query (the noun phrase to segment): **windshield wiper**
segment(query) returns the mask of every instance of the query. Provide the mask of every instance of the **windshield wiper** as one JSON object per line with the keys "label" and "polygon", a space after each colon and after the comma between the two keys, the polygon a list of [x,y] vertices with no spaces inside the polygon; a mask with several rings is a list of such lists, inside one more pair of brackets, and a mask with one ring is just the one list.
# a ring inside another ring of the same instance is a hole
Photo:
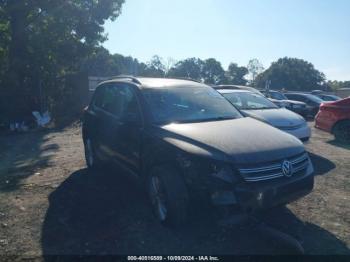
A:
{"label": "windshield wiper", "polygon": [[276,107],[263,107],[259,108],[245,108],[241,110],[262,110],[271,109],[275,109],[278,107],[274,108]]}
{"label": "windshield wiper", "polygon": [[214,117],[210,118],[196,119],[183,120],[171,121],[173,123],[192,123],[205,122],[216,121],[220,121],[227,120],[236,119],[236,117],[232,117],[232,116],[230,117]]}
{"label": "windshield wiper", "polygon": [[220,121],[227,120],[236,119],[236,117],[232,117],[232,116],[230,117],[226,116],[228,117],[224,117],[220,116],[221,117],[206,118],[208,119],[201,119],[202,122],[216,121]]}

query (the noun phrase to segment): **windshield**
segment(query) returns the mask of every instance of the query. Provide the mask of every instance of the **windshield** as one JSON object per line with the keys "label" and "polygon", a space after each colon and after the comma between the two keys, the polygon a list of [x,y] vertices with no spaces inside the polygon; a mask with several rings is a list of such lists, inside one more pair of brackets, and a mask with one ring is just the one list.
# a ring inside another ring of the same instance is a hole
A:
{"label": "windshield", "polygon": [[162,124],[176,122],[184,123],[185,122],[200,122],[220,120],[233,119],[242,117],[238,110],[235,108],[223,97],[215,90],[207,86],[195,87],[187,86],[189,87],[178,87],[143,89],[142,92],[150,108],[154,121]]}
{"label": "windshield", "polygon": [[281,93],[277,92],[270,92],[268,93],[271,98],[278,100],[288,100],[288,98]]}
{"label": "windshield", "polygon": [[238,108],[244,110],[248,110],[267,109],[273,109],[278,108],[278,107],[266,98],[262,96],[255,93],[247,92],[234,92],[232,93],[227,93],[223,94],[225,98],[226,98],[234,105]]}
{"label": "windshield", "polygon": [[313,101],[313,102],[320,103],[321,103],[325,101],[320,98],[314,95],[310,94],[305,94],[305,97],[306,95],[309,99]]}

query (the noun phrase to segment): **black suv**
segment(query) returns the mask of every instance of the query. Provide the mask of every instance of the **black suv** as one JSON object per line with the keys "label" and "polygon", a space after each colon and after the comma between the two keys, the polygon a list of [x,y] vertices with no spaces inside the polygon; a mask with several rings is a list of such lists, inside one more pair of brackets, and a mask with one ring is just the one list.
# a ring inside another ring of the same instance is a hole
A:
{"label": "black suv", "polygon": [[298,101],[303,102],[307,105],[307,116],[314,118],[318,112],[320,106],[324,101],[318,97],[314,95],[306,93],[293,93],[289,92],[284,94],[288,99],[294,100]]}
{"label": "black suv", "polygon": [[260,121],[242,117],[239,111],[211,87],[194,81],[174,79],[119,77],[98,86],[90,104],[85,113],[83,127],[83,138],[88,169],[95,169],[108,162],[116,163],[143,182],[148,192],[156,215],[164,223],[180,224],[185,221],[189,207],[199,201],[207,201],[212,204],[238,207],[245,211],[265,209],[290,202],[307,194],[312,190],[314,181],[312,164],[301,142],[292,136]]}
{"label": "black suv", "polygon": [[263,90],[262,93],[273,102],[280,107],[284,107],[290,110],[303,116],[303,117],[307,117],[308,115],[308,111],[307,107],[305,103],[300,101],[290,100],[282,93],[278,91],[270,90]]}

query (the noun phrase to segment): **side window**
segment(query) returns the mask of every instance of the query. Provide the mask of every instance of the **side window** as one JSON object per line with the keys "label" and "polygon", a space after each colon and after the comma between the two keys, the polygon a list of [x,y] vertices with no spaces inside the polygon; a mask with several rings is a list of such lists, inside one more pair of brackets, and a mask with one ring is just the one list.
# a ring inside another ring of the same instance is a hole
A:
{"label": "side window", "polygon": [[105,87],[106,86],[102,86],[98,87],[95,91],[95,93],[93,97],[92,104],[100,108],[101,108],[102,104],[103,95]]}
{"label": "side window", "polygon": [[288,94],[286,95],[288,99],[295,100],[295,96],[290,94]]}
{"label": "side window", "polygon": [[118,89],[115,87],[111,85],[107,86],[103,95],[101,108],[107,112],[108,112],[116,116],[119,116],[120,112],[120,106],[121,104],[119,100],[120,100],[120,97],[118,93]]}
{"label": "side window", "polygon": [[306,97],[302,96],[300,96],[299,101],[306,102],[308,102],[308,99]]}
{"label": "side window", "polygon": [[302,101],[302,96],[294,95],[288,95],[288,98],[292,100],[301,101]]}
{"label": "side window", "polygon": [[122,104],[121,109],[121,118],[125,118],[129,119],[131,118],[134,120],[139,120],[140,118],[140,112],[139,107],[136,96],[132,90],[131,87],[126,86],[121,89],[121,100]]}
{"label": "side window", "polygon": [[136,97],[130,86],[126,85],[118,84],[109,84],[105,89],[102,96],[102,102],[100,108],[108,112],[121,119],[128,119],[132,121],[140,121],[140,112]]}

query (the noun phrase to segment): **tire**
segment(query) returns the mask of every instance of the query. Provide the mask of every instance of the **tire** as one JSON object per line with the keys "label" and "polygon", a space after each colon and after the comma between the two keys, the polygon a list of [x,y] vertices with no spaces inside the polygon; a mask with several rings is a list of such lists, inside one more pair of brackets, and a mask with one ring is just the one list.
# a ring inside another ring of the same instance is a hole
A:
{"label": "tire", "polygon": [[336,125],[333,132],[336,140],[340,142],[346,143],[350,143],[350,120],[346,120],[348,121],[344,121],[337,124]]}
{"label": "tire", "polygon": [[88,137],[84,139],[84,144],[85,158],[87,166],[90,171],[94,171],[100,168],[102,164],[101,165],[101,161],[97,156],[95,152],[96,152],[95,150],[93,141],[89,138]]}
{"label": "tire", "polygon": [[162,224],[170,226],[179,226],[184,225],[187,220],[188,214],[188,192],[184,181],[180,174],[175,169],[170,166],[161,166],[153,169],[150,173],[147,185],[147,187],[153,210],[157,218]]}

